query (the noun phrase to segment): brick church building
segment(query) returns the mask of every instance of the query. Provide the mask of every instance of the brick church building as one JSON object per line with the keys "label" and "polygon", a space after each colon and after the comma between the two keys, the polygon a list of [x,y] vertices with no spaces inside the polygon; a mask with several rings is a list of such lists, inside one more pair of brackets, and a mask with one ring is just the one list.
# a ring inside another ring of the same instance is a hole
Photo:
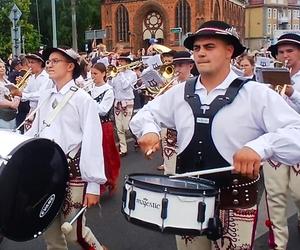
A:
{"label": "brick church building", "polygon": [[109,51],[118,44],[122,44],[125,48],[135,52],[140,48],[148,48],[150,38],[155,38],[162,44],[171,48],[178,48],[182,42],[181,42],[188,33],[196,31],[201,23],[212,19],[219,20],[223,20],[235,26],[242,39],[244,37],[245,15],[245,1],[240,0],[176,0],[172,1],[168,0],[105,0],[102,5],[101,12],[102,29],[106,29],[106,39],[102,40],[107,47]]}

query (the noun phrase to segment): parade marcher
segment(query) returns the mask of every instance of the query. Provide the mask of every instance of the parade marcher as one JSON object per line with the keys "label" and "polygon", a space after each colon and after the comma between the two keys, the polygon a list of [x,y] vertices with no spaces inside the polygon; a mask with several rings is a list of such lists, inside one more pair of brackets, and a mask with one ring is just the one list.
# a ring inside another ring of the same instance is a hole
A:
{"label": "parade marcher", "polygon": [[20,72],[22,67],[21,62],[22,61],[18,58],[16,58],[12,60],[10,67],[11,69],[8,75],[8,81],[10,81],[10,82],[15,84],[16,82],[16,78],[21,75]]}
{"label": "parade marcher", "polygon": [[[22,97],[21,101],[24,102],[29,101],[30,110],[29,114],[34,111],[37,107],[39,97],[41,92],[46,89],[52,88],[53,82],[49,78],[48,74],[45,70],[45,62],[40,53],[36,52],[32,53],[26,55],[26,59],[28,60],[28,64],[29,68],[27,74],[31,70],[31,74],[24,84],[25,88],[18,93]],[[28,118],[25,126],[25,130],[28,130],[31,126],[34,117]]]}
{"label": "parade marcher", "polygon": [[[177,133],[175,129],[169,128],[163,128],[161,131],[162,144],[163,160],[164,158],[163,169],[165,174],[175,174],[176,161],[177,153],[176,155],[177,137]],[[191,57],[191,54],[187,51],[179,51],[174,54],[173,63],[174,64],[175,78],[173,82],[173,85],[180,83],[184,83],[192,76],[191,71],[194,65],[194,61]]]}
{"label": "parade marcher", "polygon": [[255,62],[253,57],[248,55],[243,55],[239,63],[240,68],[242,69],[244,74],[242,75],[246,78],[247,78],[255,80],[254,70],[255,68]]}
{"label": "parade marcher", "polygon": [[92,97],[96,102],[99,115],[102,127],[103,141],[102,140],[105,171],[107,182],[103,185],[101,185],[101,193],[107,189],[111,195],[116,191],[118,178],[120,173],[120,157],[117,149],[115,144],[114,133],[114,125],[112,119],[113,113],[114,95],[112,86],[105,82],[106,72],[106,68],[104,64],[100,63],[97,63],[92,66],[91,71],[93,81],[94,85],[90,93]]}
{"label": "parade marcher", "polygon": [[199,77],[189,80],[184,84],[178,84],[146,105],[133,118],[130,124],[131,131],[139,138],[140,148],[148,158],[159,149],[160,142],[159,133],[162,127],[177,128],[178,144],[176,166],[176,173],[181,173],[223,167],[233,165],[236,173],[224,172],[201,177],[215,181],[216,188],[221,189],[219,209],[218,213],[223,225],[222,237],[216,241],[211,241],[205,237],[177,237],[177,249],[253,249],[253,244],[257,214],[257,187],[258,175],[261,161],[269,158],[290,164],[298,163],[300,158],[299,151],[300,119],[297,113],[289,107],[279,95],[267,87],[257,82],[240,79],[230,68],[231,59],[243,53],[244,49],[234,28],[221,21],[209,21],[202,24],[199,30],[184,40],[184,46],[194,52],[194,60],[200,73]]}
{"label": "parade marcher", "polygon": [[75,81],[78,87],[83,88],[87,91],[89,91],[89,89],[88,89],[91,84],[92,80],[91,75],[91,63],[87,61],[88,60],[83,57],[80,58],[80,64],[79,62],[80,68],[80,75]]}
{"label": "parade marcher", "polygon": [[117,133],[119,141],[119,153],[121,157],[127,155],[127,150],[126,133],[129,129],[128,125],[133,113],[134,99],[134,95],[132,85],[137,79],[136,74],[131,70],[125,67],[132,61],[128,54],[123,53],[118,58],[119,67],[120,66],[124,67],[116,76],[109,80],[109,84],[113,87],[115,96],[114,110],[116,129],[117,127]]}
{"label": "parade marcher", "polygon": [[15,96],[15,97],[11,96],[10,90],[6,87],[6,85],[11,83],[6,79],[5,72],[6,72],[5,67],[5,63],[0,58],[0,129],[15,129],[16,127],[16,121],[15,119],[18,106],[20,102],[20,98],[19,96]]}
{"label": "parade marcher", "polygon": [[[272,229],[274,233],[274,237],[276,246],[275,250],[286,250],[289,237],[287,221],[286,215],[287,209],[288,194],[290,194],[298,210],[298,228],[300,232],[300,192],[299,188],[300,184],[300,162],[289,167],[279,161],[280,162],[271,160],[265,163],[263,168],[265,179],[265,184],[267,195],[267,203],[269,210],[269,216],[272,223]],[[300,113],[300,36],[295,34],[288,33],[281,36],[276,44],[272,46],[271,51],[273,55],[284,64],[290,69],[291,75],[292,85],[287,86],[284,98],[290,106]]]}
{"label": "parade marcher", "polygon": [[[65,221],[70,221],[79,210],[84,206],[90,207],[98,204],[100,197],[100,184],[104,184],[106,180],[104,170],[104,166],[102,148],[102,132],[96,104],[88,94],[83,90],[77,87],[74,80],[80,75],[79,65],[77,61],[79,56],[74,50],[63,48],[49,48],[43,51],[43,58],[45,58],[48,72],[55,85],[52,89],[46,89],[41,95],[39,101],[39,109],[37,113],[31,129],[27,132],[27,135],[50,139],[55,141],[62,149],[66,154],[69,164],[69,179],[67,192],[62,211],[57,216],[44,234],[48,250],[68,249],[67,243],[71,243],[75,244],[83,249],[105,249],[98,241],[90,229],[85,226],[85,215],[83,214],[79,217],[73,225],[72,230],[69,234],[64,235],[61,230],[61,226]],[[53,115],[54,111],[56,114],[55,119],[50,119]],[[50,124],[46,124],[50,120]]]}

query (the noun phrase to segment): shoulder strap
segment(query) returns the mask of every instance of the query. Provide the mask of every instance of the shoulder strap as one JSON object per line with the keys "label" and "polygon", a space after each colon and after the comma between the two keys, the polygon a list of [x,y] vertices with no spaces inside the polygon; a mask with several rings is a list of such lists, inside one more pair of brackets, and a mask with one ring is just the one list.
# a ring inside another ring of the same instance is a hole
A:
{"label": "shoulder strap", "polygon": [[[63,108],[75,93],[77,92],[78,88],[79,87],[71,86],[69,90],[63,100],[56,106],[54,110],[52,110],[48,116],[48,118],[43,121],[43,124],[45,127],[49,127],[53,121],[54,121],[58,114]],[[44,129],[43,127],[42,130]]]}

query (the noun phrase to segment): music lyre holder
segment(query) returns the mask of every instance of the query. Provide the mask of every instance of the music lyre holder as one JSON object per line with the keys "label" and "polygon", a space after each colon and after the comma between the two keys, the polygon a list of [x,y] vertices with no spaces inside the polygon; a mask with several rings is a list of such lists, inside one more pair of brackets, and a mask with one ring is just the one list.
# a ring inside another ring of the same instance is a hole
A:
{"label": "music lyre holder", "polygon": [[270,84],[274,86],[275,87],[279,85],[283,87],[285,85],[290,85],[291,83],[291,79],[289,70],[286,68],[271,68],[257,67],[256,70],[255,74],[256,76],[256,81],[262,83]]}

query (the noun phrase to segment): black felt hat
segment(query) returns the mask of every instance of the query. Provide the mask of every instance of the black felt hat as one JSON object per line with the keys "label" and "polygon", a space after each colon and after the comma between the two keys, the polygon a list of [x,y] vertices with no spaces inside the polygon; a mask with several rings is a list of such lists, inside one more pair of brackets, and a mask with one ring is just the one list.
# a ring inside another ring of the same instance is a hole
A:
{"label": "black felt hat", "polygon": [[184,45],[187,49],[192,50],[196,38],[201,37],[218,37],[227,41],[231,44],[232,44],[234,48],[234,52],[232,56],[232,58],[234,58],[238,56],[244,52],[246,48],[242,45],[240,41],[237,33],[234,27],[233,27],[226,23],[222,21],[217,21],[211,20],[213,21],[208,21],[202,24],[196,32],[188,36],[184,41]]}
{"label": "black felt hat", "polygon": [[181,63],[181,62],[194,63],[194,61],[191,57],[191,54],[187,51],[176,51],[175,55],[174,53],[173,62],[174,64],[178,62]]}
{"label": "black felt hat", "polygon": [[272,45],[268,48],[268,52],[269,50],[275,59],[278,53],[278,46],[284,44],[293,44],[299,47],[300,49],[300,36],[294,33],[288,33],[281,35],[278,39],[277,43]]}

